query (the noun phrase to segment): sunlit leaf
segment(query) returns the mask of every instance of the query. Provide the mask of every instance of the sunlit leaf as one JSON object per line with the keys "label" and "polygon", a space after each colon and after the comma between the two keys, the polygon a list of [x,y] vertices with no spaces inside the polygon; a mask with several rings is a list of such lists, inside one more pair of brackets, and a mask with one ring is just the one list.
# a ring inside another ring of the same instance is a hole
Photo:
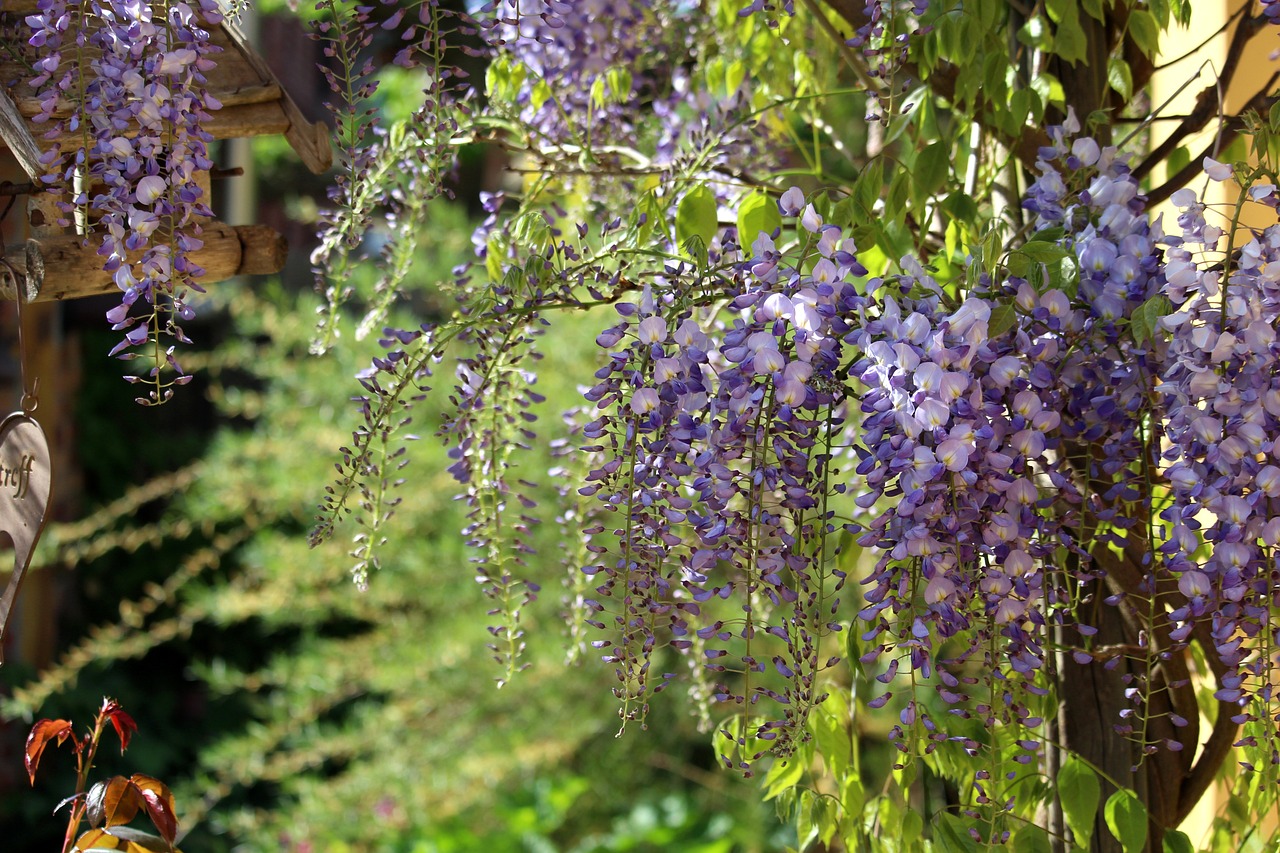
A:
{"label": "sunlit leaf", "polygon": [[61,745],[73,733],[71,721],[42,719],[33,726],[27,738],[25,753],[25,764],[31,783],[34,784],[34,777],[42,754],[49,741],[56,739],[57,745]]}
{"label": "sunlit leaf", "polygon": [[789,759],[776,761],[770,769],[764,780],[766,788],[765,799],[770,800],[775,798],[783,791],[794,787],[801,781],[805,768],[804,763],[794,756]]}
{"label": "sunlit leaf", "polygon": [[97,782],[90,790],[86,799],[86,816],[91,826],[95,828],[101,826],[110,827],[127,823],[133,819],[144,805],[142,794],[132,781],[122,776],[114,776],[104,782]]}
{"label": "sunlit leaf", "polygon": [[1074,755],[1069,755],[1064,759],[1056,781],[1056,786],[1061,802],[1066,823],[1079,845],[1087,849],[1093,832],[1095,818],[1101,795],[1101,787],[1095,771]]}
{"label": "sunlit leaf", "polygon": [[171,845],[177,836],[178,823],[174,798],[168,786],[159,780],[143,774],[134,774],[130,780],[139,792],[149,817],[159,833]]}
{"label": "sunlit leaf", "polygon": [[750,246],[761,232],[771,233],[782,225],[782,219],[776,201],[764,192],[756,191],[745,197],[739,206],[737,217],[738,241],[744,246]]}
{"label": "sunlit leaf", "polygon": [[133,733],[137,732],[137,725],[130,715],[126,713],[114,699],[105,699],[100,714],[108,719],[114,728],[121,742],[121,750],[122,754],[126,749]]}
{"label": "sunlit leaf", "polygon": [[1148,816],[1146,808],[1133,792],[1127,789],[1119,789],[1109,797],[1104,808],[1104,816],[1108,828],[1116,839],[1120,841],[1125,853],[1144,853],[1148,831]]}
{"label": "sunlit leaf", "polygon": [[714,196],[710,190],[704,186],[696,186],[685,194],[678,207],[676,221],[677,242],[682,245],[691,237],[697,236],[706,244],[710,244],[718,229],[717,204]]}

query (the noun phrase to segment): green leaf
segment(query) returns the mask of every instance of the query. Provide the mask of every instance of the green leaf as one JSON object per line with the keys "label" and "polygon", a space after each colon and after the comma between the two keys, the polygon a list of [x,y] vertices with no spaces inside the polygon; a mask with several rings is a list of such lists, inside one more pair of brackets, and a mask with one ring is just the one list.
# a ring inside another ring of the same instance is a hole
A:
{"label": "green leaf", "polygon": [[1015,326],[1017,319],[1016,309],[1011,305],[1000,305],[991,310],[988,322],[988,339],[995,339]]}
{"label": "green leaf", "polygon": [[886,199],[885,210],[886,218],[896,220],[901,219],[907,208],[907,196],[911,186],[911,174],[905,170],[898,170],[891,181]]}
{"label": "green leaf", "polygon": [[942,202],[943,209],[956,221],[971,228],[976,228],[979,224],[979,207],[972,197],[960,191],[955,191]]}
{"label": "green leaf", "polygon": [[976,853],[979,847],[968,833],[969,822],[953,814],[943,813],[935,824],[934,848],[941,853]]}
{"label": "green leaf", "polygon": [[1129,64],[1119,57],[1112,57],[1108,62],[1108,81],[1110,86],[1127,102],[1133,98],[1133,83],[1132,74]]}
{"label": "green leaf", "polygon": [[1010,63],[1006,54],[994,51],[988,54],[984,62],[983,78],[985,87],[984,95],[988,98],[994,108],[999,109],[1003,103],[1010,73]]}
{"label": "green leaf", "polygon": [[913,180],[923,195],[930,195],[938,190],[946,179],[950,166],[951,147],[946,143],[940,140],[925,147],[917,156],[913,169]]}
{"label": "green leaf", "polygon": [[1007,122],[1003,129],[1010,135],[1015,137],[1020,135],[1026,124],[1031,112],[1032,101],[1036,96],[1032,90],[1023,88],[1014,91],[1009,99],[1009,111],[1006,115]]}
{"label": "green leaf", "polygon": [[606,79],[602,76],[597,76],[593,81],[590,88],[589,93],[591,103],[597,108],[603,107],[606,103]]}
{"label": "green leaf", "polygon": [[1185,833],[1174,829],[1166,829],[1163,840],[1163,853],[1196,853],[1190,839]]}
{"label": "green leaf", "polygon": [[708,90],[713,93],[723,94],[725,90],[725,64],[723,59],[718,58],[705,64],[705,74]]}
{"label": "green leaf", "polygon": [[1167,162],[1167,175],[1171,177],[1177,174],[1191,162],[1191,156],[1187,146],[1180,146],[1171,152]]}
{"label": "green leaf", "polygon": [[1170,10],[1167,0],[1148,0],[1147,5],[1161,30],[1168,29],[1170,18]]}
{"label": "green leaf", "polygon": [[1057,21],[1054,37],[1055,53],[1064,60],[1074,65],[1086,58],[1088,46],[1087,38],[1079,20],[1079,8],[1076,0],[1049,0],[1048,9],[1051,17]]}
{"label": "green leaf", "polygon": [[1038,240],[1031,240],[1020,247],[1018,251],[1025,255],[1033,261],[1040,263],[1052,263],[1060,260],[1068,256],[1068,251],[1055,243]]}
{"label": "green leaf", "polygon": [[1131,10],[1128,21],[1129,33],[1137,47],[1149,58],[1153,57],[1159,48],[1159,27],[1155,19],[1150,12],[1141,9]]}
{"label": "green leaf", "polygon": [[1054,75],[1044,72],[1032,77],[1028,85],[1038,94],[1044,103],[1061,105],[1065,105],[1065,93],[1060,81]]}
{"label": "green leaf", "polygon": [[708,188],[700,185],[695,187],[685,194],[677,209],[676,224],[676,233],[677,243],[682,245],[691,237],[697,236],[706,244],[710,243],[718,230],[717,205],[714,195]]}
{"label": "green leaf", "polygon": [[740,204],[737,216],[738,242],[744,246],[750,246],[761,232],[771,233],[782,225],[782,220],[777,203],[771,196],[761,191],[754,191],[745,197]]}
{"label": "green leaf", "polygon": [[810,716],[810,728],[813,732],[817,750],[832,776],[838,779],[844,777],[850,765],[852,746],[850,734],[844,727],[843,722],[821,708]]}
{"label": "green leaf", "polygon": [[531,109],[535,111],[539,109],[551,98],[552,94],[549,84],[543,79],[539,79],[532,88],[529,95],[529,102]]}
{"label": "green leaf", "polygon": [[923,832],[923,818],[917,810],[907,810],[903,813],[900,831],[904,846],[909,847],[919,840]]}
{"label": "green leaf", "polygon": [[630,96],[632,87],[632,74],[626,67],[612,67],[605,73],[611,99],[614,103],[625,103]]}
{"label": "green leaf", "polygon": [[1081,5],[1087,13],[1096,20],[1100,21],[1104,21],[1104,13],[1102,0],[1082,0]]}
{"label": "green leaf", "polygon": [[1101,797],[1101,787],[1095,771],[1074,755],[1068,755],[1063,762],[1056,784],[1067,825],[1074,835],[1078,845],[1087,849],[1092,835],[1097,808]]}
{"label": "green leaf", "polygon": [[1020,853],[1052,853],[1052,847],[1048,833],[1042,828],[1033,824],[1026,824],[1010,838],[1008,849]]}
{"label": "green leaf", "polygon": [[871,212],[883,189],[884,165],[883,160],[877,159],[871,162],[862,171],[857,179],[853,191],[853,196],[865,212]]}
{"label": "green leaf", "polygon": [[765,776],[764,782],[766,789],[764,800],[772,800],[788,789],[794,788],[800,781],[804,773],[805,765],[796,755],[789,759],[776,761]]}
{"label": "green leaf", "polygon": [[733,95],[738,90],[746,76],[746,67],[742,61],[734,61],[725,69],[725,85],[728,95]]}
{"label": "green leaf", "polygon": [[984,30],[989,31],[995,28],[1001,12],[1007,4],[1001,0],[980,0],[976,5],[976,9],[979,20]]}
{"label": "green leaf", "polygon": [[1135,343],[1140,344],[1149,339],[1154,340],[1157,334],[1161,332],[1160,320],[1172,312],[1172,306],[1169,299],[1162,294],[1157,294],[1147,300],[1133,312],[1131,323],[1131,330]]}
{"label": "green leaf", "polygon": [[855,821],[859,821],[865,806],[865,792],[863,784],[856,774],[851,774],[845,780],[841,790],[841,804],[845,814],[852,816]]}
{"label": "green leaf", "polygon": [[1108,828],[1116,839],[1120,841],[1125,853],[1144,853],[1148,831],[1148,815],[1145,807],[1133,792],[1127,789],[1119,789],[1109,797],[1104,808],[1104,816]]}

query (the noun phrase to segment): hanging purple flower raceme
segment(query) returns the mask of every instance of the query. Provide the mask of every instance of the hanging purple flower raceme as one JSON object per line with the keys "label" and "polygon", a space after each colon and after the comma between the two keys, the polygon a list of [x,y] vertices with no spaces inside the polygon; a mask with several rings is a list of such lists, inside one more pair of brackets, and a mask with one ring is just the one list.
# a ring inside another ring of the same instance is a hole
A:
{"label": "hanging purple flower raceme", "polygon": [[[832,441],[842,428],[838,304],[853,291],[846,279],[864,272],[836,228],[822,225],[815,215],[803,218],[804,235],[822,254],[811,269],[782,258],[768,235],[760,234],[749,258],[718,289],[737,294],[728,310],[732,321],[718,322],[681,305],[691,267],[670,269],[662,291],[647,287],[640,301],[617,306],[624,321],[602,332],[596,342],[611,353],[586,396],[598,412],[582,433],[598,463],[583,491],[620,515],[618,521],[590,529],[599,559],[585,570],[597,580],[595,606],[604,608],[607,598],[622,604],[613,626],[593,617],[593,623],[614,636],[598,642],[629,689],[644,688],[651,652],[660,644],[699,649],[714,680],[715,700],[761,711],[761,696],[778,701],[782,716],[758,723],[750,732],[730,733],[738,754],[725,760],[747,769],[762,747],[786,755],[804,736],[804,722],[810,708],[821,700],[815,676],[834,662],[819,657],[819,638],[834,629],[831,616],[844,574],[824,565],[823,539],[832,532],[826,479]],[[638,692],[625,698],[642,703]]]}
{"label": "hanging purple flower raceme", "polygon": [[630,143],[635,131],[635,102],[642,93],[663,98],[669,85],[656,76],[658,68],[665,74],[674,64],[669,56],[679,37],[679,30],[665,26],[653,4],[634,0],[499,0],[485,4],[479,13],[481,33],[503,62],[512,62],[514,73],[528,76],[516,99],[523,124],[533,130],[536,144],[594,146]]}
{"label": "hanging purple flower raceme", "polygon": [[[1066,504],[1078,499],[1053,457],[1060,442],[1060,418],[1045,402],[1058,352],[1050,331],[1026,316],[1010,330],[990,334],[993,298],[975,293],[950,312],[943,307],[941,289],[908,261],[909,274],[869,285],[870,300],[855,306],[848,339],[863,354],[851,371],[864,387],[856,472],[865,484],[856,504],[875,511],[868,523],[851,525],[861,544],[883,552],[865,584],[869,587],[861,617],[872,625],[862,638],[873,644],[862,660],[868,664],[891,652],[884,684],[890,684],[902,657],[922,679],[934,676],[938,643],[957,636],[969,641],[938,674],[938,693],[951,704],[970,698],[950,669],[979,654],[985,672],[1005,682],[1020,676],[1021,689],[1036,692],[1030,680],[1045,663],[1045,625],[1059,618],[1066,601],[1047,571],[1055,551],[1071,541],[1042,490],[1053,484]],[[989,725],[1025,714],[1015,702],[1003,708],[981,707],[977,711]]]}
{"label": "hanging purple flower raceme", "polygon": [[[890,684],[901,660],[917,677],[932,678],[942,644],[965,640],[936,671],[938,692],[962,714],[975,713],[986,723],[1028,724],[1029,714],[1016,700],[1017,690],[1038,693],[1031,679],[1047,662],[1052,626],[1069,624],[1087,638],[1093,631],[1073,614],[1073,587],[1103,573],[1093,554],[1149,532],[1139,521],[1150,516],[1148,482],[1157,466],[1146,425],[1163,348],[1154,330],[1134,336],[1135,315],[1160,295],[1159,228],[1149,221],[1125,162],[1087,138],[1069,141],[1070,127],[1051,129],[1054,145],[1041,152],[1040,177],[1029,190],[1025,206],[1037,216],[1032,242],[1011,254],[998,287],[985,278],[957,305],[909,258],[901,263],[907,274],[871,283],[869,301],[850,305],[853,331],[847,339],[862,356],[851,372],[864,386],[857,472],[865,485],[857,504],[872,512],[870,521],[852,526],[862,544],[883,551],[869,578],[862,618],[869,621],[867,664],[892,652],[884,682]],[[987,674],[981,681],[1011,694],[1003,709],[973,702],[975,682],[962,674],[975,658]],[[1075,566],[1067,584],[1064,558]]]}
{"label": "hanging purple flower raceme", "polygon": [[[1189,188],[1175,193],[1173,201],[1181,210],[1182,239],[1171,241],[1164,291],[1175,309],[1162,323],[1173,332],[1161,387],[1168,412],[1165,458],[1173,502],[1162,514],[1171,532],[1163,549],[1182,604],[1170,614],[1175,639],[1201,638],[1225,668],[1215,698],[1236,710],[1234,722],[1262,721],[1273,765],[1280,765],[1278,733],[1280,703],[1275,684],[1280,658],[1280,631],[1274,616],[1280,595],[1276,579],[1280,524],[1280,448],[1274,439],[1280,429],[1280,350],[1276,330],[1280,324],[1280,225],[1257,232],[1223,261],[1221,247],[1236,240],[1205,220],[1206,207]],[[1268,184],[1245,189],[1255,201],[1275,208],[1277,190]],[[1230,171],[1218,169],[1217,181],[1232,178]],[[1220,164],[1206,163],[1207,172]]]}
{"label": "hanging purple flower raceme", "polygon": [[[158,19],[149,3],[91,2],[72,9],[59,0],[47,0],[26,22],[31,31],[29,44],[41,52],[33,82],[43,110],[35,122],[51,124],[44,137],[54,142],[44,157],[49,172],[44,181],[64,196],[59,205],[68,216],[61,224],[100,234],[99,253],[123,294],[121,304],[106,314],[114,329],[127,332],[111,354],[136,359],[143,346],[153,366],[146,374],[126,378],[150,387],[140,403],[157,404],[170,398],[174,387],[190,381],[163,338],[189,343],[180,323],[193,317],[187,294],[201,290],[196,280],[204,271],[189,259],[201,246],[201,222],[212,216],[196,175],[213,167],[206,150],[211,137],[204,125],[220,104],[205,90],[206,74],[213,67],[216,50],[208,30],[223,20],[216,0],[169,4]],[[62,42],[68,27],[76,28],[75,56],[67,56]],[[61,102],[71,103],[71,115],[58,119]]]}
{"label": "hanging purple flower raceme", "polygon": [[[318,290],[324,298],[311,351],[324,353],[340,334],[343,307],[357,292],[350,278],[361,248],[372,235],[380,246],[381,272],[355,336],[362,339],[381,327],[410,267],[426,224],[429,201],[449,193],[444,181],[455,165],[454,138],[472,92],[466,72],[445,60],[450,35],[471,36],[474,24],[466,13],[441,6],[439,0],[423,0],[412,14],[396,0],[359,5],[318,0],[312,37],[321,43],[325,61],[318,66],[335,98],[326,105],[335,119],[339,172],[329,190],[331,207],[319,214],[319,244],[310,256]],[[377,80],[374,58],[379,51],[394,51],[394,64],[405,68],[430,67],[420,105],[412,116],[389,127],[378,127]]]}

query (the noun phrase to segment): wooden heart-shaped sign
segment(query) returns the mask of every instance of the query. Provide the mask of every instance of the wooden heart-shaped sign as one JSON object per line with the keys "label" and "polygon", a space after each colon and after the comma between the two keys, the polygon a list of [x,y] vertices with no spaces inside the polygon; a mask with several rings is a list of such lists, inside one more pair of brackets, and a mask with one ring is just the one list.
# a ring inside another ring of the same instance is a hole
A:
{"label": "wooden heart-shaped sign", "polygon": [[46,522],[51,496],[51,470],[48,443],[42,428],[33,418],[23,413],[13,413],[0,422],[0,532],[8,534],[14,546],[14,569],[0,603],[0,664],[3,660],[4,641],[9,619],[18,591]]}

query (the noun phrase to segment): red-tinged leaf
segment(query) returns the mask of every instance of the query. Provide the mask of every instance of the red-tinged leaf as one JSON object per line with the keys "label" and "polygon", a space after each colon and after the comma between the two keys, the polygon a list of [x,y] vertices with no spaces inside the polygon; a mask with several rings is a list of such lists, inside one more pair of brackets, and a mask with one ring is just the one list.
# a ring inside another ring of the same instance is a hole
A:
{"label": "red-tinged leaf", "polygon": [[86,798],[86,816],[92,828],[103,826],[107,828],[127,823],[135,817],[144,804],[142,793],[131,780],[121,776],[116,776],[92,786]]}
{"label": "red-tinged leaf", "polygon": [[174,798],[168,786],[159,780],[144,774],[134,774],[130,779],[141,793],[148,815],[156,829],[169,845],[173,844],[177,836],[178,823]]}
{"label": "red-tinged leaf", "polygon": [[109,835],[102,829],[92,829],[80,836],[76,841],[72,853],[88,853],[88,851],[113,850],[118,850],[122,849],[124,842]]}
{"label": "red-tinged leaf", "polygon": [[42,754],[49,741],[56,738],[57,745],[61,745],[72,733],[72,725],[70,721],[44,719],[37,722],[33,727],[26,741],[25,763],[31,783],[34,784],[34,777]]}
{"label": "red-tinged leaf", "polygon": [[114,699],[105,699],[99,715],[109,719],[116,731],[121,741],[121,750],[122,754],[126,749],[133,733],[137,732],[137,726],[134,720],[121,707]]}

